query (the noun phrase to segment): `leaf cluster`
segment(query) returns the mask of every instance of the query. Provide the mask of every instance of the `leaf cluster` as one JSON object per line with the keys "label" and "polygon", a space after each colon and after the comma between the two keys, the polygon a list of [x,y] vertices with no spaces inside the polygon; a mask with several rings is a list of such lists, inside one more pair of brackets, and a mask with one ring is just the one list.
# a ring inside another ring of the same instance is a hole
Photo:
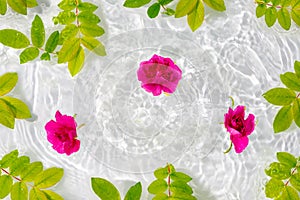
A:
{"label": "leaf cluster", "polygon": [[71,75],[74,76],[79,73],[83,66],[85,57],[84,47],[89,50],[100,56],[105,56],[106,52],[104,47],[102,43],[95,38],[102,36],[105,32],[103,28],[97,24],[102,20],[93,12],[99,7],[91,3],[83,2],[80,0],[64,0],[58,4],[58,7],[63,10],[57,16],[53,18],[54,24],[61,24],[66,26],[61,32],[61,36],[59,42],[63,46],[58,53],[58,63],[63,63],[68,62],[68,68]]}
{"label": "leaf cluster", "polygon": [[265,191],[266,197],[275,199],[276,200],[299,200],[300,198],[298,192],[300,192],[300,175],[299,171],[300,167],[300,159],[286,152],[277,152],[277,160],[280,162],[274,162],[269,165],[265,170],[266,175],[270,176],[271,178],[266,184]]}
{"label": "leaf cluster", "polygon": [[[0,161],[0,199],[4,198],[10,194],[10,198],[13,200],[28,200],[26,199],[35,200],[63,200],[63,198],[58,194],[53,191],[46,189],[53,186],[58,183],[61,179],[64,173],[62,168],[57,168],[55,167],[47,169],[43,169],[43,164],[40,162],[34,162],[30,163],[30,158],[26,156],[19,156],[18,150],[14,150],[3,157]],[[30,187],[30,190],[27,188]]]}
{"label": "leaf cluster", "polygon": [[156,178],[149,186],[148,188],[148,192],[155,195],[152,200],[160,200],[175,199],[196,200],[196,198],[191,194],[193,194],[193,190],[192,189],[188,184],[192,179],[189,175],[186,174],[181,172],[177,172],[172,164],[167,164],[167,166],[163,168],[159,168],[155,170],[154,174]]}
{"label": "leaf cluster", "polygon": [[265,21],[268,27],[272,27],[275,23],[277,19],[279,21],[278,22],[283,29],[288,30],[290,29],[292,19],[297,25],[299,25],[300,27],[300,0],[256,0],[257,6],[256,10],[256,14],[257,18],[259,18],[265,16]]}
{"label": "leaf cluster", "polygon": [[8,5],[16,12],[25,15],[27,15],[27,8],[32,8],[38,5],[36,0],[0,0],[0,13],[1,15],[5,15],[7,11],[7,5]]}
{"label": "leaf cluster", "polygon": [[[95,193],[100,199],[105,200],[121,200],[121,197],[119,192],[115,186],[110,182],[105,179],[101,178],[97,178],[93,177],[95,178],[91,178],[91,182],[92,188]],[[138,200],[141,198],[142,190],[142,186],[140,182],[139,182],[134,185],[130,187],[124,198],[124,200]]]}
{"label": "leaf cluster", "polygon": [[[217,11],[225,11],[226,9],[224,1],[225,0],[181,0],[176,4],[176,8],[175,10],[166,6],[174,0],[159,0],[153,4],[148,8],[147,13],[150,18],[154,18],[157,17],[161,9],[165,10],[161,13],[170,16],[175,16],[175,18],[179,18],[187,16],[187,20],[188,24],[192,31],[197,30],[202,24],[204,20],[205,13],[204,2],[208,6]],[[133,8],[137,8],[148,4],[152,0],[126,0],[123,5],[124,7]]]}
{"label": "leaf cluster", "polygon": [[12,129],[14,128],[15,120],[16,119],[22,119],[31,118],[31,114],[29,109],[25,103],[18,99],[10,96],[4,96],[7,94],[14,88],[17,83],[18,79],[18,77],[17,73],[7,73],[1,76],[0,77],[0,124]]}
{"label": "leaf cluster", "polygon": [[295,73],[291,72],[287,72],[280,75],[281,82],[288,88],[282,88],[280,87],[271,89],[262,95],[270,103],[274,105],[283,106],[278,112],[273,122],[273,128],[275,133],[279,133],[288,129],[294,120],[297,126],[300,127],[300,101],[299,97],[300,87],[300,62],[295,60],[294,67]]}

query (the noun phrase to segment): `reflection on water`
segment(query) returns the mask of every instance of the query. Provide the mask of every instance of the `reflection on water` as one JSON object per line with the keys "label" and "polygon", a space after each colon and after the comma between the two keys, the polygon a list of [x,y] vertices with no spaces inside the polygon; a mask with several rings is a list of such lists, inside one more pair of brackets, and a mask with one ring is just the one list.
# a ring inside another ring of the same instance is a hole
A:
{"label": "reflection on water", "polygon": [[[98,199],[92,192],[89,184],[91,176],[105,177],[115,183],[124,195],[132,182],[141,181],[144,189],[143,199],[152,199],[145,190],[153,178],[152,171],[168,162],[172,162],[179,170],[184,170],[194,178],[192,182],[196,196],[200,199],[219,200],[231,200],[265,199],[262,189],[266,178],[263,171],[267,163],[274,161],[277,151],[287,151],[299,156],[299,146],[300,138],[297,134],[298,130],[294,124],[286,133],[274,135],[272,129],[272,122],[278,108],[268,105],[261,95],[270,88],[280,86],[279,74],[293,70],[293,61],[299,59],[299,30],[294,26],[287,32],[275,26],[271,29],[267,28],[263,20],[255,18],[255,6],[252,0],[240,1],[226,1],[227,9],[226,13],[217,13],[207,8],[206,21],[198,31],[191,33],[186,24],[186,19],[161,18],[152,21],[146,17],[146,9],[124,9],[121,1],[109,0],[100,3],[107,32],[105,37],[108,56],[103,58],[89,55],[87,64],[80,75],[74,79],[69,76],[66,65],[54,65],[55,61],[47,62],[34,62],[20,66],[16,50],[0,46],[0,72],[16,71],[19,75],[19,82],[12,94],[28,103],[35,117],[27,121],[18,120],[14,131],[0,127],[0,155],[4,154],[17,147],[21,153],[28,155],[34,160],[42,160],[46,167],[56,166],[65,168],[65,178],[54,189],[68,199]],[[141,89],[136,77],[136,70],[140,61],[149,59],[155,53],[171,57],[183,70],[183,78],[174,94],[155,98]],[[233,96],[236,103],[245,105],[248,112],[255,113],[258,123],[255,132],[249,136],[250,144],[240,156],[232,152],[224,156],[223,150],[227,148],[229,135],[221,124],[224,115],[231,103],[227,96]],[[54,117],[56,110],[72,115],[77,112],[78,125],[85,122],[86,126],[79,130],[78,135],[83,144],[79,152],[69,157],[57,154],[46,140],[45,123]],[[59,0],[43,2],[39,8],[32,9],[28,16],[22,16],[9,11],[5,17],[0,17],[0,28],[15,28],[29,35],[29,26],[36,12],[46,21],[45,27],[54,30],[55,28],[50,19],[58,13],[57,5]]]}

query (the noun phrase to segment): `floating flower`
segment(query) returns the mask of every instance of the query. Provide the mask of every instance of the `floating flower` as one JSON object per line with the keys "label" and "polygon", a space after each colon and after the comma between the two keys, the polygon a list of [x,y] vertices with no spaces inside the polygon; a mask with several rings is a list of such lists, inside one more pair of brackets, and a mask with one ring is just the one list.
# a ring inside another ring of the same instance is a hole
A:
{"label": "floating flower", "polygon": [[56,121],[50,120],[45,126],[45,127],[47,134],[47,139],[52,145],[53,149],[55,149],[58,153],[62,154],[65,153],[68,155],[78,151],[80,147],[80,141],[76,139],[77,135],[77,131],[76,129],[77,125],[73,116],[62,115],[58,110],[55,115]]}
{"label": "floating flower", "polygon": [[174,64],[174,62],[169,58],[165,58],[154,54],[150,60],[148,61],[144,61],[140,63],[140,66],[137,72],[138,80],[142,82],[141,86],[148,92],[151,92],[154,96],[158,96],[159,95],[163,92],[168,93],[173,93],[176,89],[178,83],[182,76],[182,72],[178,66]]}
{"label": "floating flower", "polygon": [[236,153],[241,153],[247,146],[249,141],[248,136],[254,131],[255,125],[255,117],[253,114],[249,114],[249,115],[246,120],[245,118],[245,106],[238,105],[235,109],[229,108],[228,112],[224,115],[224,123],[225,127],[230,134],[230,137],[231,143],[230,147],[225,153],[229,152],[233,143]]}

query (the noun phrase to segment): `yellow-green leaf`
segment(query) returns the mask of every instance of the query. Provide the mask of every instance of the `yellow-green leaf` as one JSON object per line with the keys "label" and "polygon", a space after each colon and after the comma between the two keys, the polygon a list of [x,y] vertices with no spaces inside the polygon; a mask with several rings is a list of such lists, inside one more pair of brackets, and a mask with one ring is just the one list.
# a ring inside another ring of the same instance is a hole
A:
{"label": "yellow-green leaf", "polygon": [[294,64],[294,70],[298,78],[300,78],[300,62],[299,61],[295,61]]}
{"label": "yellow-green leaf", "polygon": [[62,168],[58,168],[54,167],[52,168],[50,168],[43,171],[37,175],[34,181],[34,186],[38,188],[47,188],[52,186],[56,184],[60,181],[64,173],[63,169]]}
{"label": "yellow-green leaf", "polygon": [[93,12],[99,7],[94,4],[87,2],[83,2],[78,5],[78,9],[81,11],[88,11]]}
{"label": "yellow-green leaf", "polygon": [[256,14],[257,18],[259,18],[265,15],[265,13],[267,8],[265,4],[259,4],[256,9]]}
{"label": "yellow-green leaf", "polygon": [[1,176],[0,177],[0,199],[3,199],[4,198],[10,193],[13,182],[12,177],[7,175],[3,175]]}
{"label": "yellow-green leaf", "polygon": [[293,103],[293,117],[295,122],[298,127],[300,127],[300,99],[298,98],[294,100]]}
{"label": "yellow-green leaf", "polygon": [[276,8],[272,7],[270,7],[266,9],[265,17],[265,21],[268,27],[269,27],[273,26],[276,21],[277,17],[277,12]]}
{"label": "yellow-green leaf", "polygon": [[194,31],[198,29],[202,24],[204,20],[204,6],[201,0],[198,0],[198,2],[195,8],[188,14],[188,19],[187,17],[188,23],[192,31]]}
{"label": "yellow-green leaf", "polygon": [[0,124],[1,124],[9,128],[13,129],[14,127],[15,122],[14,113],[12,111],[3,100],[0,99]]}
{"label": "yellow-green leaf", "polygon": [[58,194],[50,190],[42,190],[46,196],[47,198],[47,200],[64,200],[63,197],[62,197]]}
{"label": "yellow-green leaf", "polygon": [[293,120],[293,116],[292,107],[291,105],[287,106],[283,106],[279,111],[275,117],[273,124],[273,128],[275,133],[278,133],[284,131],[289,128]]}
{"label": "yellow-green leaf", "polygon": [[37,6],[38,4],[36,0],[26,0],[27,6],[28,8],[32,8]]}
{"label": "yellow-green leaf", "polygon": [[292,90],[296,91],[300,91],[300,78],[298,78],[298,76],[294,73],[290,72],[286,72],[286,73],[280,75],[280,79],[285,86]]}
{"label": "yellow-green leaf", "polygon": [[5,73],[4,75],[0,76],[0,96],[2,96],[8,93],[14,88],[17,83],[18,79],[18,74],[16,73]]}
{"label": "yellow-green leaf", "polygon": [[289,105],[296,99],[296,95],[294,91],[286,88],[274,88],[270,90],[263,94],[263,97],[270,103],[274,105]]}
{"label": "yellow-green leaf", "polygon": [[58,45],[59,44],[63,44],[64,41],[75,37],[78,33],[79,32],[79,28],[74,24],[70,24],[68,25],[62,30],[60,36]]}
{"label": "yellow-green leaf", "polygon": [[293,8],[291,14],[293,20],[299,27],[300,25],[300,5],[298,6]]}
{"label": "yellow-green leaf", "polygon": [[168,185],[166,181],[162,179],[158,179],[154,181],[148,186],[148,192],[152,194],[158,194],[166,191],[168,187]]}
{"label": "yellow-green leaf", "polygon": [[30,191],[29,196],[29,200],[48,200],[48,199],[44,192],[40,190],[37,188],[32,188]]}
{"label": "yellow-green leaf", "polygon": [[52,53],[56,48],[58,44],[59,40],[59,31],[54,31],[49,37],[46,43],[45,50],[50,53]]}
{"label": "yellow-green leaf", "polygon": [[96,54],[100,56],[105,56],[106,54],[105,48],[101,42],[92,37],[86,37],[86,36],[81,39],[82,46],[83,45],[88,49]]}
{"label": "yellow-green leaf", "polygon": [[151,0],[126,0],[123,5],[124,7],[133,8],[137,8],[145,5],[149,3]]}
{"label": "yellow-green leaf", "polygon": [[74,0],[62,0],[58,5],[59,8],[65,11],[70,11],[76,8],[76,4]]}
{"label": "yellow-green leaf", "polygon": [[100,18],[96,15],[89,11],[84,11],[80,12],[78,16],[77,15],[79,22],[84,23],[96,24],[100,22]]}
{"label": "yellow-green leaf", "polygon": [[45,34],[44,25],[42,19],[37,15],[36,15],[32,23],[31,32],[31,39],[34,46],[39,47],[39,48],[43,46],[45,41]]}
{"label": "yellow-green leaf", "polygon": [[28,181],[26,182],[30,181],[30,182],[34,180],[34,179],[43,169],[43,164],[40,162],[32,162],[34,163],[30,163],[21,173],[21,179],[24,181]]}
{"label": "yellow-green leaf", "polygon": [[76,55],[72,61],[71,59],[68,63],[68,68],[70,73],[72,77],[78,74],[81,70],[83,66],[85,57],[84,51],[82,47],[80,46],[78,51]]}
{"label": "yellow-green leaf", "polygon": [[273,178],[269,180],[266,185],[265,191],[266,197],[270,198],[274,198],[279,196],[282,191],[284,187],[284,183],[280,180]]}
{"label": "yellow-green leaf", "polygon": [[60,12],[58,16],[53,18],[55,24],[57,21],[61,24],[65,25],[73,23],[75,21],[76,17],[75,13],[70,11],[64,11]]}
{"label": "yellow-green leaf", "polygon": [[297,159],[292,154],[285,152],[277,152],[277,154],[276,155],[279,162],[291,168],[297,167],[296,166],[297,162]]}
{"label": "yellow-green leaf", "polygon": [[142,192],[142,186],[140,182],[137,183],[131,187],[130,188],[126,194],[124,200],[140,200],[140,199]]}
{"label": "yellow-green leaf", "polygon": [[10,169],[10,174],[14,176],[19,176],[22,171],[27,167],[30,161],[29,157],[27,156],[22,156],[18,158],[11,164],[12,165],[8,168]]}
{"label": "yellow-green leaf", "polygon": [[7,10],[7,1],[5,0],[0,0],[0,13],[1,15],[5,15]]}
{"label": "yellow-green leaf", "polygon": [[18,150],[14,150],[4,156],[1,161],[1,167],[4,168],[8,168],[11,164],[12,163],[17,159],[19,153]]}
{"label": "yellow-green leaf", "polygon": [[29,46],[30,42],[28,38],[22,33],[16,30],[10,29],[4,29],[0,30],[0,41],[3,45],[18,49],[25,48]]}
{"label": "yellow-green leaf", "polygon": [[293,187],[289,186],[285,186],[282,193],[282,199],[287,200],[298,200],[300,199],[298,193]]}
{"label": "yellow-green leaf", "polygon": [[27,7],[26,0],[7,0],[8,5],[15,11],[21,14],[26,15],[27,13]]}
{"label": "yellow-green leaf", "polygon": [[39,56],[39,49],[36,47],[29,47],[25,49],[21,52],[21,53],[19,57],[20,61],[20,64],[24,64],[25,63],[33,60]]}
{"label": "yellow-green leaf", "polygon": [[204,0],[204,1],[207,5],[215,10],[220,11],[224,11],[226,10],[226,6],[225,5],[224,0]]}
{"label": "yellow-green leaf", "polygon": [[67,62],[74,59],[77,54],[78,51],[80,47],[80,39],[78,38],[74,38],[67,40],[64,42],[62,47],[58,54],[58,63],[62,63]]}
{"label": "yellow-green leaf", "polygon": [[97,196],[104,200],[104,199],[111,200],[121,200],[120,194],[119,192],[113,184],[106,180],[101,178],[91,178],[91,182],[93,191],[94,191]]}
{"label": "yellow-green leaf", "polygon": [[11,200],[27,200],[28,198],[28,189],[25,183],[23,182],[17,182],[12,186],[11,193]]}
{"label": "yellow-green leaf", "polygon": [[190,13],[195,7],[197,3],[197,0],[180,0],[177,5],[176,7],[175,14],[175,18],[179,18],[184,16]]}
{"label": "yellow-green leaf", "polygon": [[284,30],[289,30],[291,25],[291,19],[289,11],[285,8],[281,8],[278,12],[278,21],[282,28],[286,29]]}
{"label": "yellow-green leaf", "polygon": [[86,36],[98,37],[104,34],[105,32],[103,28],[95,24],[83,23],[80,25],[80,29],[81,33],[85,35]]}

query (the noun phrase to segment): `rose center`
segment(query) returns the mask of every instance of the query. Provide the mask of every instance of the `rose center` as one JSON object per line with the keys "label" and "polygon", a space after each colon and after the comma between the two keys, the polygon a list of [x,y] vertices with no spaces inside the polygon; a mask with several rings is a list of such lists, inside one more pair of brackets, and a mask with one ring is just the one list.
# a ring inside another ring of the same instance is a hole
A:
{"label": "rose center", "polygon": [[63,142],[67,141],[68,139],[68,134],[64,133],[55,133],[55,134],[60,141]]}
{"label": "rose center", "polygon": [[232,123],[233,128],[238,131],[239,131],[240,133],[243,128],[243,120],[239,117],[237,118],[233,118]]}

